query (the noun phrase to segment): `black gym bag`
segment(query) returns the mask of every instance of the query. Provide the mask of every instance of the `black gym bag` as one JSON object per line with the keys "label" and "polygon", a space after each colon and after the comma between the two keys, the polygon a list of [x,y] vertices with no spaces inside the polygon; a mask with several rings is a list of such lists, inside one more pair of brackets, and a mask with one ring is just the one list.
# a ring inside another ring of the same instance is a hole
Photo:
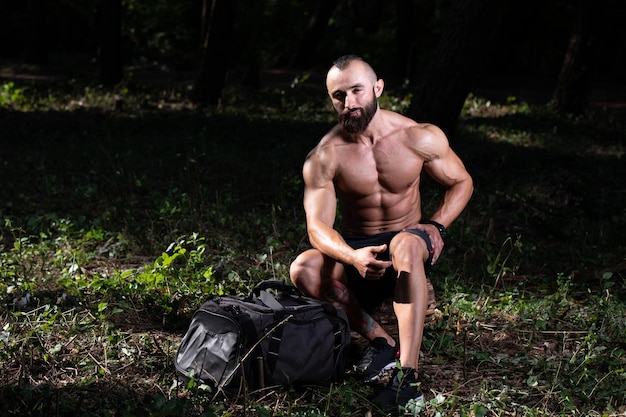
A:
{"label": "black gym bag", "polygon": [[272,386],[288,386],[308,384],[325,385],[343,380],[350,339],[350,330],[345,312],[329,303],[301,295],[296,288],[281,281],[263,281],[255,287],[248,297],[221,296],[205,302],[194,314],[190,326],[183,338],[175,359],[176,372],[186,380],[191,379],[224,391],[228,395],[236,395],[246,387],[251,390]]}

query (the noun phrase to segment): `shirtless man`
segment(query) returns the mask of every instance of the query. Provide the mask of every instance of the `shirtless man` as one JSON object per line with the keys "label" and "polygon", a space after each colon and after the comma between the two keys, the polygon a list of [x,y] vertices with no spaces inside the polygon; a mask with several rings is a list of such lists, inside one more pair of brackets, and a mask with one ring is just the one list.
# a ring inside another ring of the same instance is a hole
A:
{"label": "shirtless man", "polygon": [[[397,113],[379,108],[378,104],[384,85],[369,64],[353,54],[337,59],[327,73],[326,86],[333,106],[340,122],[326,134],[307,157],[303,167],[305,212],[309,239],[313,247],[298,256],[290,266],[291,281],[306,295],[330,301],[346,311],[352,328],[370,341],[356,370],[367,380],[375,380],[384,370],[395,368],[389,383],[374,400],[386,411],[393,411],[413,400],[419,400],[423,397],[416,384],[418,361],[428,301],[426,270],[437,262],[444,246],[445,228],[453,222],[466,206],[473,192],[473,183],[461,160],[451,149],[444,133],[434,125],[418,123]],[[393,305],[398,324],[399,340],[395,340],[363,308],[368,302],[379,301],[387,295],[393,295]],[[428,219],[422,218],[419,188],[422,170],[447,189],[439,207]],[[334,229],[337,203],[341,212],[341,234]]]}

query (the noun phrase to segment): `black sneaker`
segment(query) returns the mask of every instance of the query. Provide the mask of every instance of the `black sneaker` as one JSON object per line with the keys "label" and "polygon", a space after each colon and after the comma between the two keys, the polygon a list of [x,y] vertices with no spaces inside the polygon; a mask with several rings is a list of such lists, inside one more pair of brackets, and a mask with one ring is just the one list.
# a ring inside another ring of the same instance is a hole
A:
{"label": "black sneaker", "polygon": [[372,401],[386,413],[394,413],[398,412],[414,414],[413,411],[419,411],[423,406],[424,397],[418,386],[415,369],[411,368],[395,368],[393,373],[386,387],[381,390]]}
{"label": "black sneaker", "polygon": [[378,337],[371,341],[364,351],[362,358],[355,367],[355,371],[366,381],[372,381],[379,377],[381,373],[394,367],[399,356],[399,345],[397,342],[395,347],[390,346],[384,337]]}

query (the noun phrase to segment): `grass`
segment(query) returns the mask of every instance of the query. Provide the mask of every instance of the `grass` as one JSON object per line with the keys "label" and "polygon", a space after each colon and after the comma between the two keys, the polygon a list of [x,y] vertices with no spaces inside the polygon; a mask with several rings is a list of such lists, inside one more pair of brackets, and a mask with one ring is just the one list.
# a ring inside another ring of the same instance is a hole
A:
{"label": "grass", "polygon": [[[159,90],[133,83],[110,93],[74,83],[67,85],[3,82],[0,89],[0,232],[0,415],[168,416],[316,416],[365,415],[371,407],[367,400],[373,389],[349,378],[339,386],[298,390],[269,390],[226,401],[201,387],[174,384],[173,357],[192,313],[204,299],[220,294],[244,294],[260,279],[288,279],[289,262],[306,246],[300,170],[304,156],[333,122],[322,93],[299,86],[266,89],[260,95],[244,95],[234,89],[220,111],[198,110],[186,101],[180,89]],[[475,179],[476,192],[468,208],[451,228],[443,262],[431,276],[439,302],[439,318],[425,329],[420,376],[427,401],[420,413],[426,416],[613,416],[626,414],[626,268],[623,122],[601,112],[579,118],[554,115],[549,109],[516,102],[496,104],[479,97],[469,97],[458,132],[450,139]],[[423,189],[426,213],[435,206],[441,190],[426,180]],[[406,100],[389,97],[384,106],[403,107]]]}

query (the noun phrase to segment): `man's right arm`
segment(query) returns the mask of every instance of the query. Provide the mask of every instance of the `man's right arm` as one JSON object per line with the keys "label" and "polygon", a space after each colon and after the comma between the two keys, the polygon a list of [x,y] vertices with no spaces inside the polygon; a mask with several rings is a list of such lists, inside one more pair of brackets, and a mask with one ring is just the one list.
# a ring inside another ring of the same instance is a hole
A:
{"label": "man's right arm", "polygon": [[351,263],[351,256],[352,248],[347,245],[342,237],[334,228],[337,206],[336,195],[332,175],[332,168],[322,162],[321,158],[317,153],[313,153],[308,156],[303,168],[303,177],[305,185],[304,194],[304,207],[306,215],[307,229],[310,243],[324,254],[344,263]]}

